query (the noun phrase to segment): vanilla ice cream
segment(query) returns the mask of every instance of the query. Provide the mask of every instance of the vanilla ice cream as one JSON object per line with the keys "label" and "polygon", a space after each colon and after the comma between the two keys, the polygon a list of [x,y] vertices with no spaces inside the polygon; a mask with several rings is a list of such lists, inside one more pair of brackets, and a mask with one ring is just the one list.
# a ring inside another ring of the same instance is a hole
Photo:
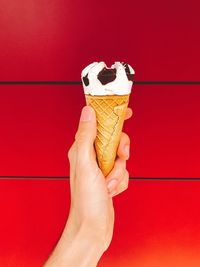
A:
{"label": "vanilla ice cream", "polygon": [[92,96],[97,95],[101,96],[108,95],[127,95],[131,93],[131,89],[133,84],[133,79],[135,72],[133,68],[128,64],[121,62],[115,62],[109,69],[104,62],[94,62],[86,67],[81,74],[82,81],[83,83],[84,93]]}

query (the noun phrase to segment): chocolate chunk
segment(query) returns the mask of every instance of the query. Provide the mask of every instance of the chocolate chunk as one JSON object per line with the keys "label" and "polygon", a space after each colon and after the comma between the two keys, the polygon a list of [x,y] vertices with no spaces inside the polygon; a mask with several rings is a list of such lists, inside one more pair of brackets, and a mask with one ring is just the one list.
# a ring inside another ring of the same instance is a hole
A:
{"label": "chocolate chunk", "polygon": [[128,80],[133,81],[134,74],[132,74],[130,73],[130,69],[128,65],[129,64],[123,63],[123,65],[125,68],[125,70]]}
{"label": "chocolate chunk", "polygon": [[128,65],[129,64],[124,63],[123,65],[124,65],[126,73],[130,74],[130,69]]}
{"label": "chocolate chunk", "polygon": [[102,71],[100,71],[97,77],[98,79],[101,83],[102,84],[104,85],[115,80],[116,78],[116,69],[108,69],[104,67]]}
{"label": "chocolate chunk", "polygon": [[84,85],[86,86],[90,85],[89,84],[88,74],[82,78],[83,80]]}
{"label": "chocolate chunk", "polygon": [[134,75],[135,74],[130,74],[126,73],[128,80],[133,81]]}

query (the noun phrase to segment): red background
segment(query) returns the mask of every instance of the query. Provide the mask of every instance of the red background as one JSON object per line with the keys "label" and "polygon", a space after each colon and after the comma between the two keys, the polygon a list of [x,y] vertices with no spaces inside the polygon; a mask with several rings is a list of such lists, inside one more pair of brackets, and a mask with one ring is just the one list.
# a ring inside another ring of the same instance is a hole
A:
{"label": "red background", "polygon": [[[84,66],[94,61],[103,60],[110,65],[113,61],[120,60],[129,62],[135,69],[137,82],[162,81],[168,84],[135,84],[131,98],[130,105],[134,111],[134,117],[124,125],[132,141],[131,157],[128,166],[131,177],[129,190],[115,198],[116,214],[116,221],[114,237],[110,248],[101,259],[99,266],[105,267],[109,266],[168,267],[195,267],[200,265],[199,255],[200,221],[198,209],[200,203],[199,188],[200,169],[199,165],[200,143],[199,139],[200,131],[199,121],[200,115],[200,84],[169,84],[169,82],[181,81],[198,82],[200,65],[200,35],[199,2],[192,0],[189,5],[180,0],[174,1],[134,1],[128,0],[124,5],[115,1],[97,1],[31,0],[2,0],[0,10],[0,83],[0,121],[1,125],[0,144],[0,208],[1,215],[0,226],[0,267],[41,266],[51,251],[61,233],[67,217],[69,206],[69,181],[61,178],[69,175],[69,168],[66,156],[67,151],[73,140],[81,108],[85,103],[81,85],[64,84],[60,85],[15,84],[15,81],[35,82],[40,81],[80,81],[80,72]],[[169,182],[163,178],[176,178]],[[147,180],[135,179],[137,178],[154,178]],[[2,84],[6,81],[14,84]]]}

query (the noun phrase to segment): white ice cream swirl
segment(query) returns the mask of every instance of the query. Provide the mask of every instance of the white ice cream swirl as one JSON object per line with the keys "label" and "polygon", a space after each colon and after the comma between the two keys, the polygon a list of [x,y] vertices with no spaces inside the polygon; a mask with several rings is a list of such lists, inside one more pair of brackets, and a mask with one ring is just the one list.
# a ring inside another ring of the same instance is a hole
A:
{"label": "white ice cream swirl", "polygon": [[130,94],[133,83],[133,77],[135,73],[134,69],[129,65],[122,62],[116,62],[110,67],[112,68],[108,68],[104,62],[94,62],[86,67],[82,72],[81,75],[82,80],[85,94],[96,95],[123,95]]}

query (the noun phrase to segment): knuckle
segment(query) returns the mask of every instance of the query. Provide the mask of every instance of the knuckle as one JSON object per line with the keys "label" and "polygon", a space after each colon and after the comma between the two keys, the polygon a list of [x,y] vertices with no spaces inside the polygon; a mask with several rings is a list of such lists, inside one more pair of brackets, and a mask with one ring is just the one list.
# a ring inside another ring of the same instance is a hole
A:
{"label": "knuckle", "polygon": [[124,170],[121,170],[119,177],[119,179],[121,182],[125,180]]}
{"label": "knuckle", "polygon": [[117,169],[115,173],[115,175],[116,179],[120,182],[122,181],[124,177],[123,172],[121,169]]}
{"label": "knuckle", "polygon": [[121,192],[122,192],[128,189],[128,185],[123,185]]}
{"label": "knuckle", "polygon": [[129,145],[130,143],[130,138],[128,134],[126,134],[127,138],[127,141]]}
{"label": "knuckle", "polygon": [[78,148],[81,144],[82,146],[82,144],[86,138],[86,134],[84,132],[80,132],[78,131],[75,136],[75,140],[77,144]]}
{"label": "knuckle", "polygon": [[129,184],[129,173],[127,171],[126,182],[126,188],[128,188]]}
{"label": "knuckle", "polygon": [[129,174],[127,170],[124,177],[124,178],[122,182],[122,186],[125,191],[128,187],[129,183]]}
{"label": "knuckle", "polygon": [[123,132],[122,133],[122,138],[124,142],[124,143],[128,143],[129,144],[130,143],[130,139],[127,133]]}
{"label": "knuckle", "polygon": [[76,141],[76,145],[77,151],[78,152],[82,151],[84,143],[83,139],[78,138]]}
{"label": "knuckle", "polygon": [[73,148],[71,147],[68,151],[67,155],[69,160],[71,160],[73,151],[72,152]]}
{"label": "knuckle", "polygon": [[119,171],[121,172],[119,173],[124,173],[124,171],[126,168],[126,160],[118,158],[116,161],[116,167],[118,170]]}
{"label": "knuckle", "polygon": [[128,181],[129,179],[129,175],[130,177],[128,170],[125,171],[125,176],[127,179]]}
{"label": "knuckle", "polygon": [[128,184],[130,183],[127,182],[124,188],[126,191],[128,188]]}
{"label": "knuckle", "polygon": [[128,181],[126,181],[123,185],[123,190],[129,189],[128,188]]}
{"label": "knuckle", "polygon": [[122,180],[121,181],[121,182],[118,188],[118,191],[115,195],[115,196],[123,192],[128,189],[129,183],[129,172],[126,170]]}
{"label": "knuckle", "polygon": [[75,135],[75,140],[76,142],[79,138],[79,131],[77,131]]}

